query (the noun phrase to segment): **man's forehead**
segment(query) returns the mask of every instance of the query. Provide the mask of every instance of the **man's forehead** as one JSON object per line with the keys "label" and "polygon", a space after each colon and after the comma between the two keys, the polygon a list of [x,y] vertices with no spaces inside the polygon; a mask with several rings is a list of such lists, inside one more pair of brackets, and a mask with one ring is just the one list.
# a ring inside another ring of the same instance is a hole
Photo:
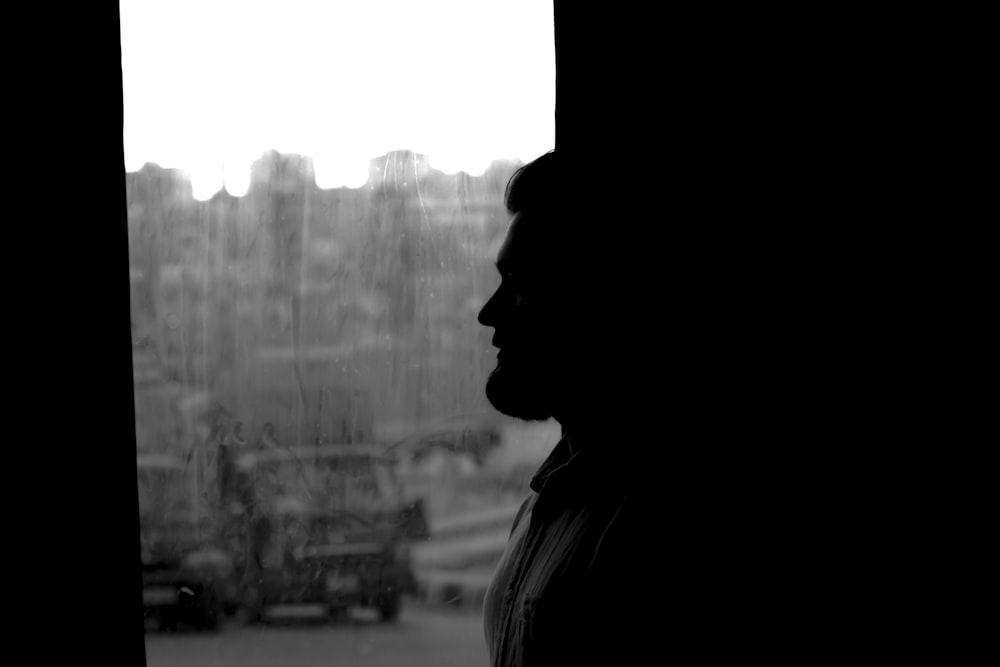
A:
{"label": "man's forehead", "polygon": [[552,244],[550,239],[539,233],[531,225],[535,223],[527,221],[522,213],[513,215],[503,242],[497,254],[496,265],[502,277],[516,277],[532,280],[547,281],[553,272],[558,273],[565,267],[568,254],[565,248],[560,248]]}
{"label": "man's forehead", "polygon": [[523,235],[517,231],[521,228],[520,222],[523,218],[522,214],[518,213],[513,215],[510,221],[503,241],[498,252],[496,264],[501,273],[510,272],[516,267],[524,263],[528,249],[524,247]]}
{"label": "man's forehead", "polygon": [[512,232],[514,227],[514,223],[518,216],[516,214],[508,224],[503,240],[497,253],[496,262],[496,266],[502,272],[508,271],[515,258],[512,258],[511,253]]}

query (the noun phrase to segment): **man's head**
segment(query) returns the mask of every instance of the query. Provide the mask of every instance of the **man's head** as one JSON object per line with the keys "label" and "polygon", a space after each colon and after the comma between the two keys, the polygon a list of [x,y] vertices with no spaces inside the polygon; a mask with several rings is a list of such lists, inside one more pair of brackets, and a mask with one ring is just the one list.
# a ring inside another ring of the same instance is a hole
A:
{"label": "man's head", "polygon": [[526,420],[564,419],[572,406],[580,406],[580,392],[586,389],[587,369],[605,351],[594,345],[597,315],[594,287],[600,274],[600,258],[594,255],[591,230],[586,228],[581,202],[572,193],[581,186],[556,152],[549,152],[516,172],[508,184],[505,201],[512,219],[496,261],[502,283],[478,315],[481,325],[494,328],[493,344],[499,349],[496,368],[487,380],[487,398],[500,412]]}

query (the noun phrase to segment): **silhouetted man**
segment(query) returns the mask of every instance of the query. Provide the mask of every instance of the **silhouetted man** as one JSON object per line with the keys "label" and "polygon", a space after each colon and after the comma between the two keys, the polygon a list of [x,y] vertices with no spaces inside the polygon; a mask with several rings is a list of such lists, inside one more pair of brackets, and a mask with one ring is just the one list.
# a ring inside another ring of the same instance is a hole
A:
{"label": "silhouetted man", "polygon": [[553,151],[520,169],[510,180],[504,199],[512,220],[496,261],[502,283],[478,315],[482,325],[495,328],[492,343],[498,348],[497,365],[487,381],[486,396],[500,412],[525,420],[557,420],[564,435],[530,482],[531,494],[519,509],[506,549],[483,602],[485,631],[492,666],[607,664],[609,660],[630,660],[651,637],[639,626],[665,602],[652,593],[651,582],[665,575],[657,561],[660,531],[642,522],[646,486],[636,443],[628,441],[637,415],[631,414],[629,397],[637,388],[624,385],[616,368],[624,359],[621,349],[634,325],[621,305],[626,265],[612,237],[623,234],[622,221],[606,220],[607,237],[597,237],[588,221],[599,215],[597,201],[580,169]]}

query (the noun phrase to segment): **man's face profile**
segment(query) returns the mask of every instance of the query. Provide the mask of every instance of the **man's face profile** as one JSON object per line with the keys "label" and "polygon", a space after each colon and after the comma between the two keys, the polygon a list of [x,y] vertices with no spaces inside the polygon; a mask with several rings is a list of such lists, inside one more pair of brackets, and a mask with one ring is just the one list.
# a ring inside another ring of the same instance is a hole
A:
{"label": "man's face profile", "polygon": [[553,304],[540,277],[546,262],[525,236],[523,215],[516,215],[512,221],[497,257],[497,267],[501,276],[501,284],[479,314],[479,323],[494,328],[493,345],[498,348],[497,365],[488,378],[486,396],[498,411],[518,419],[544,421],[552,417],[553,401],[558,397],[559,361],[555,335],[558,318],[554,318]]}

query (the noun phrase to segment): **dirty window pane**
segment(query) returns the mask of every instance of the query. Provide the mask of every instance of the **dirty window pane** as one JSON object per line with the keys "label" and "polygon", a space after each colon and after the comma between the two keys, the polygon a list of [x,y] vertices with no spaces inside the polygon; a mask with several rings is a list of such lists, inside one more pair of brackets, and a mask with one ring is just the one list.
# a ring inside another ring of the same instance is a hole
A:
{"label": "dirty window pane", "polygon": [[475,315],[499,282],[493,262],[508,220],[501,197],[514,169],[552,147],[554,83],[551,4],[530,2],[169,3],[121,1],[129,268],[139,504],[149,665],[487,665],[480,613],[483,594],[531,475],[560,435],[556,423],[528,424],[500,416],[485,399],[485,380],[495,364],[495,350]]}

